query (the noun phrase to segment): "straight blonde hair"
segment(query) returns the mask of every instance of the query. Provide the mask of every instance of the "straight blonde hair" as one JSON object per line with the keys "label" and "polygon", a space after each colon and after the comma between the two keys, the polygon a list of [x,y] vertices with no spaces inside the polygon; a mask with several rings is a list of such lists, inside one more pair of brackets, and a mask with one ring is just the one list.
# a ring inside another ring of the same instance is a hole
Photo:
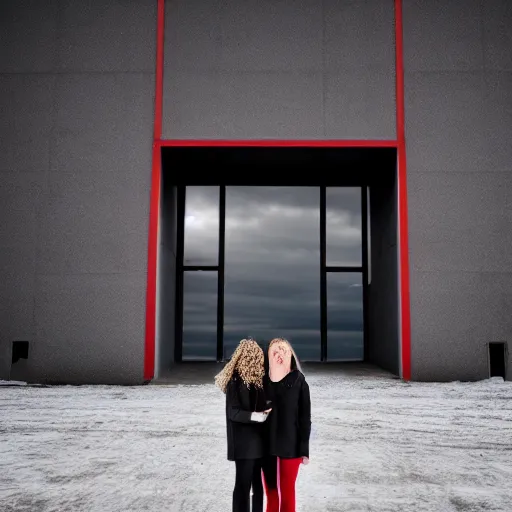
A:
{"label": "straight blonde hair", "polygon": [[300,361],[297,356],[291,344],[287,339],[279,337],[280,338],[275,338],[271,341],[268,348],[269,351],[273,344],[282,343],[286,344],[291,352],[292,356],[295,361],[295,363],[296,369],[303,373],[302,367]]}

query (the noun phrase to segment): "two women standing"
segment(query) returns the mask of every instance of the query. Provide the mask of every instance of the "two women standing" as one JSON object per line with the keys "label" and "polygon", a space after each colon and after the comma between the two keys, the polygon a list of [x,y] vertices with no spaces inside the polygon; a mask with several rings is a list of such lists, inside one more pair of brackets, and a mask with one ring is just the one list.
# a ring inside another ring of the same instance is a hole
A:
{"label": "two women standing", "polygon": [[287,340],[277,338],[270,343],[266,355],[254,340],[242,340],[229,362],[216,377],[216,383],[226,394],[226,417],[228,448],[228,460],[235,460],[236,474],[233,496],[233,512],[249,512],[251,486],[253,491],[252,512],[263,512],[263,498],[262,471],[267,499],[267,512],[295,512],[295,483],[300,465],[309,463],[309,443],[311,419],[309,388],[300,367],[299,361]]}

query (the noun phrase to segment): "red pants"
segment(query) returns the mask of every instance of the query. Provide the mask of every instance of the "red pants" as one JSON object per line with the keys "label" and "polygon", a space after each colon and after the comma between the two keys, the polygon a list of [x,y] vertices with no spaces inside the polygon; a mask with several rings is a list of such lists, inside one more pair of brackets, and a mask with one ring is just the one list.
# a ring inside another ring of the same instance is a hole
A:
{"label": "red pants", "polygon": [[264,462],[263,467],[263,472],[265,489],[267,500],[266,512],[296,512],[295,503],[295,485],[302,458],[288,459],[282,459],[273,457]]}

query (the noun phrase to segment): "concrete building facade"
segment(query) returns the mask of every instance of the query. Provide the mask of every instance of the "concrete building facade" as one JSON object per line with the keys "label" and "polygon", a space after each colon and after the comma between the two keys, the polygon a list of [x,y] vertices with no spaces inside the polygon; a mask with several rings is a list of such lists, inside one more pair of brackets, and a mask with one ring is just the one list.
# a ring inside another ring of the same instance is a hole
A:
{"label": "concrete building facade", "polygon": [[[309,0],[293,1],[116,0],[106,3],[95,0],[6,1],[0,4],[0,283],[0,378],[56,383],[143,383],[164,374],[186,354],[187,272],[215,272],[211,317],[216,321],[210,360],[228,358],[230,253],[234,201],[248,192],[241,188],[288,187],[290,201],[314,201],[318,219],[318,260],[310,274],[318,273],[315,330],[296,324],[297,338],[308,331],[312,360],[329,361],[330,323],[344,308],[331,309],[331,273],[360,275],[360,312],[357,330],[362,356],[338,357],[371,361],[409,380],[474,380],[505,373],[512,360],[508,347],[512,338],[512,141],[512,4],[505,0]],[[186,262],[188,187],[218,187],[218,257],[213,265]],[[346,188],[358,190],[360,260],[329,262],[329,198]],[[303,245],[295,253],[314,251]]]}

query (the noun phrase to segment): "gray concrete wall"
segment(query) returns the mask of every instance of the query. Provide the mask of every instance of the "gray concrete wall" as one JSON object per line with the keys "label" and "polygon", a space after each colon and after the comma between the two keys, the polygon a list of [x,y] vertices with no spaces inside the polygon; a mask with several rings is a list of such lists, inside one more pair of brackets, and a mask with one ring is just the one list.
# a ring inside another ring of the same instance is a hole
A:
{"label": "gray concrete wall", "polygon": [[152,0],[134,2],[89,0],[3,0],[0,4],[0,120],[0,282],[0,350],[3,355],[0,378],[7,377],[11,340],[30,340],[29,360],[18,377],[34,381],[134,383],[143,381],[143,367],[147,242],[154,93],[156,2]]}
{"label": "gray concrete wall", "polygon": [[368,288],[368,317],[369,321],[368,352],[368,357],[371,362],[397,375],[400,375],[400,343],[398,297],[398,277],[397,214],[398,210],[396,172],[389,172],[389,178],[380,185],[370,187],[370,222],[371,244],[369,264],[371,268],[371,282]]}
{"label": "gray concrete wall", "polygon": [[163,138],[208,139],[331,139],[395,139],[395,85],[394,6],[393,0],[229,0],[174,0],[166,3],[165,32],[164,113]]}
{"label": "gray concrete wall", "polygon": [[[15,375],[31,380],[77,382],[141,382],[143,368],[147,239],[154,88],[156,1],[3,0],[0,4],[0,219],[0,379],[9,375],[11,341],[28,340],[31,344],[29,359]],[[404,42],[410,243],[413,379],[421,380],[472,379],[487,377],[487,342],[504,340],[512,344],[512,258],[511,254],[512,180],[512,4],[507,0],[432,1],[404,0]],[[339,1],[174,0],[166,5],[164,109],[164,138],[328,138],[395,139],[393,0]]]}
{"label": "gray concrete wall", "polygon": [[429,2],[421,0],[404,0],[405,102],[407,148],[410,244],[412,331],[412,378],[420,380],[480,379],[488,376],[487,343],[491,341],[512,341],[512,201],[512,4],[509,0],[448,0]]}

